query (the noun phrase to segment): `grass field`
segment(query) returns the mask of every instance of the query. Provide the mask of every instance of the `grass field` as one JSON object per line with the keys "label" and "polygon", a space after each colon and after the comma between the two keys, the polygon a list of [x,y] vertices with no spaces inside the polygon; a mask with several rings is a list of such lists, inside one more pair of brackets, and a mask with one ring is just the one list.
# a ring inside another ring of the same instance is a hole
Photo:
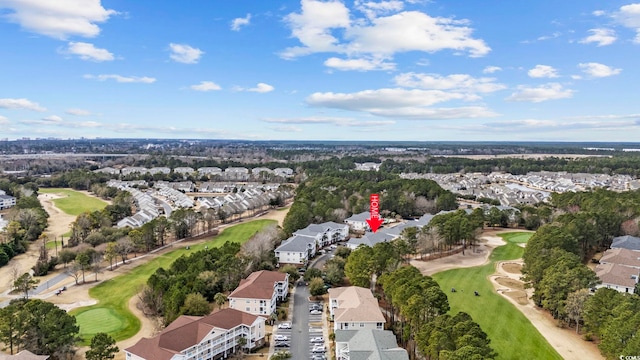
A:
{"label": "grass field", "polygon": [[64,197],[57,199],[53,199],[54,204],[62,211],[70,215],[77,216],[83,212],[100,210],[106,207],[107,203],[97,198],[88,196],[81,192],[69,189],[57,188],[43,188],[38,191],[45,194],[56,194]]}
{"label": "grass field", "polygon": [[[433,277],[447,293],[452,314],[462,311],[471,315],[474,319],[488,335],[491,340],[491,345],[499,354],[498,359],[517,359],[521,358],[538,359],[563,359],[551,346],[524,315],[511,303],[496,292],[488,277],[495,272],[495,265],[497,261],[516,259],[521,258],[524,250],[518,243],[526,242],[533,233],[508,233],[501,235],[508,244],[496,248],[491,255],[489,264],[476,267],[451,270],[435,274]],[[445,289],[456,288],[457,292],[452,294]],[[480,297],[474,296],[473,291],[479,291]]]}
{"label": "grass field", "polygon": [[[90,296],[98,300],[98,304],[88,307],[79,308],[69,312],[75,316],[80,327],[80,335],[83,339],[82,344],[87,346],[94,334],[98,332],[107,332],[117,341],[125,340],[135,335],[140,329],[141,324],[138,318],[128,310],[128,301],[137,293],[139,289],[156,270],[161,267],[168,268],[174,260],[181,256],[195,251],[202,250],[205,246],[218,247],[229,241],[243,243],[264,227],[276,222],[272,220],[256,220],[231,227],[226,229],[218,236],[201,244],[191,246],[191,250],[179,249],[167,253],[142,265],[135,267],[128,273],[113,278],[89,290]],[[117,324],[108,331],[97,325],[103,323],[108,324]]]}

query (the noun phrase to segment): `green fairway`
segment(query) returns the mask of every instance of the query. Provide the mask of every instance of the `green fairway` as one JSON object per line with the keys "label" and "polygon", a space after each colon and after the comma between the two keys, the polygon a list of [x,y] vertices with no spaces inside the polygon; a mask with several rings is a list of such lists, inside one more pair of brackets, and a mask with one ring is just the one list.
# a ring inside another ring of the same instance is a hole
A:
{"label": "green fairway", "polygon": [[[447,291],[452,314],[462,311],[471,315],[474,319],[488,335],[491,340],[491,345],[499,354],[498,359],[517,359],[521,358],[538,359],[562,359],[524,315],[509,301],[496,293],[488,277],[495,273],[495,265],[498,261],[522,258],[524,249],[516,244],[526,242],[533,233],[509,233],[500,235],[508,244],[496,248],[491,255],[489,264],[476,267],[451,270],[435,274],[433,278],[439,283],[442,289],[456,288],[457,292],[453,293]],[[481,296],[475,297],[473,291],[478,291]]]}
{"label": "green fairway", "polygon": [[229,241],[243,243],[267,225],[275,223],[275,220],[256,220],[231,227],[226,229],[218,236],[199,245],[192,245],[190,250],[178,249],[167,253],[142,265],[136,267],[126,274],[121,275],[107,281],[89,290],[90,296],[98,300],[98,304],[73,310],[71,314],[76,316],[81,331],[80,335],[83,339],[83,345],[88,345],[91,337],[95,333],[91,332],[95,324],[100,324],[101,319],[104,315],[104,311],[95,312],[101,310],[109,311],[111,315],[119,320],[119,326],[107,332],[117,341],[125,340],[135,335],[139,330],[141,325],[139,319],[128,310],[128,302],[139,290],[141,286],[145,284],[148,278],[160,267],[168,268],[174,260],[181,256],[195,251],[202,250],[205,246],[218,247]]}
{"label": "green fairway", "polygon": [[56,194],[64,197],[52,200],[57,207],[64,212],[70,215],[77,216],[83,212],[100,210],[106,207],[107,203],[97,198],[88,196],[81,192],[69,189],[57,188],[43,188],[38,191],[45,194]]}
{"label": "green fairway", "polygon": [[116,331],[123,326],[122,320],[120,318],[112,309],[102,308],[96,308],[83,312],[75,317],[80,327],[80,332],[88,339],[93,337],[97,332],[111,332]]}

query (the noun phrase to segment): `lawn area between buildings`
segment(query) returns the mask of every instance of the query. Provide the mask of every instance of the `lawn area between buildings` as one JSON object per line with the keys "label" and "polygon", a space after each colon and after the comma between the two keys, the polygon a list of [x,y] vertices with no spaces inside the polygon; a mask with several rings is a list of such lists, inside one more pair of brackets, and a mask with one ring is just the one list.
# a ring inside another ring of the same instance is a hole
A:
{"label": "lawn area between buildings", "polygon": [[92,337],[99,332],[106,332],[118,342],[132,337],[140,330],[141,324],[138,318],[128,309],[128,302],[139,290],[141,286],[145,284],[148,278],[160,267],[168,268],[178,257],[209,247],[219,247],[228,242],[244,243],[255,234],[268,225],[275,223],[275,220],[257,220],[230,227],[221,232],[217,237],[197,245],[190,245],[190,251],[182,248],[164,254],[146,263],[134,268],[128,273],[113,278],[104,282],[89,290],[89,295],[99,301],[96,305],[75,309],[69,313],[75,316],[80,327],[81,345],[88,345]]}
{"label": "lawn area between buildings", "polygon": [[106,202],[94,197],[88,196],[81,192],[69,189],[59,188],[42,188],[38,191],[43,194],[52,194],[61,196],[61,198],[53,199],[52,200],[57,208],[70,215],[77,216],[84,212],[100,210],[104,208],[108,205]]}
{"label": "lawn area between buildings", "polygon": [[[496,262],[521,258],[524,250],[518,243],[525,243],[533,233],[522,233],[515,232],[500,235],[508,244],[495,248],[490,257],[490,263],[482,266],[444,271],[433,275],[433,277],[447,293],[452,313],[467,312],[481,327],[488,335],[491,340],[491,345],[499,354],[498,359],[516,359],[520,358],[541,359],[563,359],[523,314],[509,301],[497,293],[489,280],[489,276],[495,273]],[[452,288],[457,288],[455,294],[447,291]],[[480,296],[474,296],[474,291],[478,291]]]}

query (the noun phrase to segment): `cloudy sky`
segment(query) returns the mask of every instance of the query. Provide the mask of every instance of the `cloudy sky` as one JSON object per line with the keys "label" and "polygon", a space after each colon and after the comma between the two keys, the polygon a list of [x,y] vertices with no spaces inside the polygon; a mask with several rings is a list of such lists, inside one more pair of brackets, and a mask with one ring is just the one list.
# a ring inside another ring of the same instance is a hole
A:
{"label": "cloudy sky", "polygon": [[614,0],[539,0],[535,1],[461,0],[198,0],[180,1],[158,0],[0,0],[0,138],[41,137],[98,137],[325,140],[416,140],[639,141],[640,129],[640,3]]}

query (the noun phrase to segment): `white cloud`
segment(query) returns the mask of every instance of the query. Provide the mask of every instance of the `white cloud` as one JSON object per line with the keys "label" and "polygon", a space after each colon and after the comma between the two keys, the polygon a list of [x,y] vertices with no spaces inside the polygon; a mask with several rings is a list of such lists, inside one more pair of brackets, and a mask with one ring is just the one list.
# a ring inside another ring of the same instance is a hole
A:
{"label": "white cloud", "polygon": [[451,108],[430,108],[431,105],[452,100],[476,100],[477,96],[470,94],[432,90],[389,88],[374,90],[366,90],[354,93],[313,93],[305,101],[312,106],[354,111],[365,112],[377,116],[418,120],[449,119],[484,117],[496,116],[497,114],[484,107],[478,106]]}
{"label": "white cloud", "polygon": [[394,81],[398,86],[424,89],[447,90],[466,92],[473,92],[486,93],[498,91],[506,88],[506,86],[495,82],[496,78],[475,78],[467,74],[454,74],[443,76],[436,74],[406,73],[395,76]]}
{"label": "white cloud", "polygon": [[25,98],[13,99],[15,98],[0,98],[0,108],[11,109],[20,109],[31,110],[35,111],[42,112],[46,111],[46,109],[38,104],[29,100]]}
{"label": "white cloud", "polygon": [[633,3],[635,4],[630,4],[620,7],[619,11],[613,14],[614,19],[619,23],[624,26],[632,29],[636,31],[636,36],[634,40],[635,43],[640,43],[640,3]]}
{"label": "white cloud", "polygon": [[497,66],[488,66],[484,68],[482,72],[487,74],[491,74],[502,70],[502,68]]}
{"label": "white cloud", "polygon": [[131,76],[127,77],[115,74],[105,74],[95,75],[87,74],[83,76],[86,79],[94,79],[99,81],[114,80],[119,83],[154,83],[157,79],[150,77],[143,77]]}
{"label": "white cloud", "polygon": [[99,62],[106,61],[110,61],[114,60],[114,55],[106,49],[96,48],[93,44],[89,43],[81,42],[69,42],[68,47],[66,52],[70,54],[77,55],[83,60],[89,60]]}
{"label": "white cloud", "polygon": [[611,29],[601,28],[589,29],[589,32],[592,34],[579,41],[582,43],[586,44],[593,43],[597,43],[597,46],[604,46],[609,45],[615,42],[617,38],[615,31]]}
{"label": "white cloud", "polygon": [[221,87],[217,84],[213,82],[209,81],[201,81],[200,84],[195,85],[191,85],[190,88],[193,90],[205,92],[210,91],[217,90],[221,90]]}
{"label": "white cloud", "polygon": [[[384,16],[368,18],[352,17],[348,8],[340,1],[301,0],[302,8],[300,13],[292,13],[284,18],[292,32],[292,36],[298,39],[302,45],[285,49],[280,56],[289,59],[314,53],[331,52],[346,54],[350,56],[365,55],[389,59],[397,52],[421,51],[431,53],[447,49],[463,52],[468,52],[471,57],[485,56],[490,50],[483,40],[476,39],[471,36],[473,30],[467,26],[468,21],[439,17],[432,17],[419,11],[406,11]],[[385,2],[383,13],[400,10],[395,2]],[[367,9],[374,9],[370,5]]]}
{"label": "white cloud", "polygon": [[271,129],[278,132],[300,132],[304,131],[300,128],[295,126],[276,126],[272,127],[268,127]]}
{"label": "white cloud", "polygon": [[63,121],[63,120],[60,116],[54,115],[50,115],[52,116],[49,116],[42,118],[42,120],[47,122],[58,123]]}
{"label": "white cloud", "polygon": [[396,65],[395,63],[390,62],[386,62],[381,59],[367,59],[363,58],[353,59],[343,59],[332,57],[323,62],[325,66],[338,70],[345,71],[361,71],[384,70],[394,70]]}
{"label": "white cloud", "polygon": [[603,64],[592,62],[588,63],[581,63],[577,66],[586,74],[592,77],[599,78],[603,77],[607,77],[620,74],[623,69],[617,68],[613,68]]}
{"label": "white cloud", "polygon": [[91,112],[87,111],[87,110],[75,108],[72,108],[65,111],[68,114],[78,116],[87,116],[91,115]]}
{"label": "white cloud", "polygon": [[170,58],[177,62],[188,64],[194,64],[198,62],[204,53],[203,51],[197,48],[192,47],[186,44],[180,44],[170,43],[169,46],[171,51]]}
{"label": "white cloud", "polygon": [[538,87],[518,86],[517,91],[505,99],[508,101],[525,101],[537,103],[550,100],[569,98],[573,96],[574,91],[570,89],[564,89],[561,84],[555,83],[549,83]]}
{"label": "white cloud", "polygon": [[335,117],[301,117],[297,118],[267,118],[262,120],[271,123],[276,123],[306,125],[311,124],[327,124],[345,127],[383,126],[396,124],[396,122],[391,120],[358,120],[353,118]]}
{"label": "white cloud", "polygon": [[360,0],[355,0],[355,6],[357,9],[365,14],[367,18],[374,18],[380,15],[382,15],[403,10],[404,6],[403,2],[398,0],[382,1],[376,2],[372,1]]}
{"label": "white cloud", "polygon": [[0,124],[4,125],[8,125],[10,123],[9,119],[1,115],[0,116]]}
{"label": "white cloud", "polygon": [[606,12],[602,10],[596,10],[592,12],[592,15],[597,16],[602,16],[606,14]]}
{"label": "white cloud", "polygon": [[636,120],[623,120],[615,121],[607,120],[585,121],[548,120],[530,119],[524,119],[520,120],[512,120],[491,122],[483,124],[475,130],[492,131],[500,131],[513,133],[514,131],[523,132],[552,132],[572,130],[577,131],[591,129],[605,130],[636,129],[640,127],[640,123]]}
{"label": "white cloud", "polygon": [[259,83],[255,86],[257,87],[247,89],[247,91],[254,92],[263,93],[267,93],[273,91],[275,88],[272,86],[268,84],[264,83]]}
{"label": "white cloud", "polygon": [[0,8],[8,8],[14,11],[3,16],[18,24],[23,28],[29,31],[63,40],[71,36],[94,37],[100,33],[100,27],[96,24],[106,22],[117,11],[105,9],[99,0],[0,0]]}
{"label": "white cloud", "polygon": [[235,31],[239,31],[242,27],[250,24],[251,14],[247,14],[246,17],[242,18],[236,18],[232,20],[231,25],[231,30]]}
{"label": "white cloud", "polygon": [[536,65],[536,66],[528,71],[528,75],[533,78],[556,78],[558,77],[557,70],[551,66],[545,65]]}

